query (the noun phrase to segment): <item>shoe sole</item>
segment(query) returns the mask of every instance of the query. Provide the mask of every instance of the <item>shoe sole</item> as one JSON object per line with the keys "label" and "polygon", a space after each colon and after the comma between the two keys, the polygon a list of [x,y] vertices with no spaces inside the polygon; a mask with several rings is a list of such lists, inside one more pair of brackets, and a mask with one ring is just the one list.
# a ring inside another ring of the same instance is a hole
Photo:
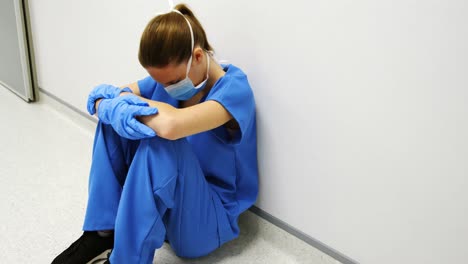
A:
{"label": "shoe sole", "polygon": [[107,258],[107,254],[111,251],[111,249],[107,249],[109,250],[106,250],[99,255],[92,259],[91,261],[87,262],[87,264],[90,264],[94,262],[92,261],[95,261],[101,258],[103,259],[105,259],[100,262],[97,263],[104,263]]}

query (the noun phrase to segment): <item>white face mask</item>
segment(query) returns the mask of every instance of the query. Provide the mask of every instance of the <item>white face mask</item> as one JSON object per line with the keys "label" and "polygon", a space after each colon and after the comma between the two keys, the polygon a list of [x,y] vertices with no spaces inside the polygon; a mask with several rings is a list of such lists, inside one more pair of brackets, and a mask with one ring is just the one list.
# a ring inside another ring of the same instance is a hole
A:
{"label": "white face mask", "polygon": [[[196,87],[188,76],[190,69],[192,61],[193,53],[192,53],[188,62],[187,67],[186,74],[186,78],[174,84],[165,87],[166,92],[172,97],[178,100],[188,100],[200,91],[205,87],[209,76],[208,77],[210,62],[210,58],[208,53],[204,53],[207,55],[207,72],[205,80],[198,85]],[[187,23],[189,27],[191,35],[191,49],[193,52],[194,44],[194,40],[193,31],[190,23],[186,17],[181,13],[177,9],[172,11],[175,12],[183,16]]]}

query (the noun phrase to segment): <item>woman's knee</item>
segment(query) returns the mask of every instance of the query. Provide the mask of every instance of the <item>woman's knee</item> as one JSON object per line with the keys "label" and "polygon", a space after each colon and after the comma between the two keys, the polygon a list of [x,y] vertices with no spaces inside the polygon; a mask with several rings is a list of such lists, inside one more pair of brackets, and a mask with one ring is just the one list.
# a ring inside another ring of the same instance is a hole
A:
{"label": "woman's knee", "polygon": [[185,258],[197,258],[205,256],[212,252],[219,247],[218,241],[208,241],[205,239],[202,240],[195,243],[185,242],[181,243],[177,246],[171,246],[174,252],[178,257]]}

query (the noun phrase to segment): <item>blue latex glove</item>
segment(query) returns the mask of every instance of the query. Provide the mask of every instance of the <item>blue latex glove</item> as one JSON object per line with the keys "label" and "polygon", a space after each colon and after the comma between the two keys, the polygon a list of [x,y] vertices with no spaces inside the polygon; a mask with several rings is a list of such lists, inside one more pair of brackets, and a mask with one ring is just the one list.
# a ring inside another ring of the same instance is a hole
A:
{"label": "blue latex glove", "polygon": [[103,99],[100,103],[98,109],[98,114],[100,121],[106,124],[111,124],[115,131],[121,136],[129,139],[136,140],[155,136],[156,134],[152,129],[141,123],[134,117],[139,116],[152,115],[157,113],[158,109],[153,107],[149,107],[149,105],[136,96],[132,95],[128,95],[124,96],[120,96],[113,99]]}
{"label": "blue latex glove", "polygon": [[128,92],[132,93],[131,89],[127,87],[121,89],[118,87],[112,85],[106,84],[101,84],[93,88],[88,97],[87,105],[87,109],[90,115],[94,115],[96,113],[95,104],[96,100],[101,99],[112,99],[119,96],[121,92]]}

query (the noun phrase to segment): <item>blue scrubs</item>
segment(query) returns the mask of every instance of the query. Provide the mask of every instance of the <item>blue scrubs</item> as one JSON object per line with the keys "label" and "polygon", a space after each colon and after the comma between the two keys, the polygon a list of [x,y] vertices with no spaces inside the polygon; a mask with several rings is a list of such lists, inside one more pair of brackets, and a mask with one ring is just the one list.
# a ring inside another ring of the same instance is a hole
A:
{"label": "blue scrubs", "polygon": [[[223,65],[226,74],[218,80],[202,101],[213,100],[219,102],[236,119],[239,129],[233,130],[221,126],[212,130],[176,140],[168,140],[158,137],[140,140],[131,140],[120,137],[111,126],[99,123],[96,130],[89,184],[89,197],[83,230],[115,230],[115,244],[109,261],[114,264],[125,263],[152,263],[155,251],[167,239],[176,254],[182,257],[199,257],[207,254],[239,235],[238,216],[255,202],[258,190],[255,107],[254,97],[246,76],[240,69],[232,65]],[[148,76],[138,82],[143,97],[165,102],[177,107],[178,103],[167,94],[162,86]]]}

